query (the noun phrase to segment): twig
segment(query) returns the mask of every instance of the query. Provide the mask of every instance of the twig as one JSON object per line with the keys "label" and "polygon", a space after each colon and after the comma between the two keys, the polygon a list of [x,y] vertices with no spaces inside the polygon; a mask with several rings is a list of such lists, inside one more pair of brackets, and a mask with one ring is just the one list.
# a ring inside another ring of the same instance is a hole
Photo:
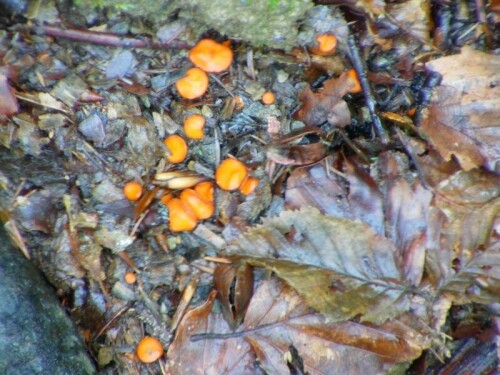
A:
{"label": "twig", "polygon": [[53,26],[42,25],[33,27],[32,30],[39,35],[53,36],[51,37],[70,39],[76,41],[108,46],[128,48],[146,48],[159,49],[174,48],[187,49],[192,47],[186,43],[177,41],[170,41],[166,43],[155,42],[148,39],[139,39],[128,37],[124,37],[116,34],[76,29],[63,29]]}
{"label": "twig", "polygon": [[381,122],[375,110],[375,100],[372,94],[369,82],[367,78],[364,62],[361,57],[355,40],[353,35],[349,35],[348,41],[349,51],[351,61],[360,81],[367,106],[371,116],[374,127],[383,144],[386,145],[389,143],[389,138],[387,133],[383,127]]}

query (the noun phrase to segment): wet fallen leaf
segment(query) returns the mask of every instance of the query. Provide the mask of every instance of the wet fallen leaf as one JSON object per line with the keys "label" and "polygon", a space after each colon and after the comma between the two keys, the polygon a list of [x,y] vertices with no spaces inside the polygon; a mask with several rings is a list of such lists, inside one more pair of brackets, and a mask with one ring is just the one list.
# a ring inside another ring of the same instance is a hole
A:
{"label": "wet fallen leaf", "polygon": [[473,301],[483,303],[489,303],[498,301],[500,280],[500,244],[495,230],[500,214],[500,178],[491,174],[475,170],[468,172],[461,171],[452,176],[447,180],[438,185],[435,201],[433,233],[428,235],[427,246],[433,250],[428,252],[427,266],[433,279],[440,280],[439,285],[442,289],[452,293],[454,302],[463,303]]}
{"label": "wet fallen leaf", "polygon": [[453,155],[457,158],[461,166],[466,170],[481,166],[498,173],[500,162],[500,77],[498,73],[500,69],[500,57],[477,51],[467,47],[462,49],[461,54],[444,57],[427,63],[426,67],[432,71],[440,73],[443,77],[441,84],[435,91],[430,105],[424,112],[422,127],[429,137],[429,141],[433,144],[445,160],[450,160]]}
{"label": "wet fallen leaf", "polygon": [[402,257],[402,267],[405,278],[414,285],[419,285],[423,275],[426,250],[426,240],[425,235],[427,227],[428,208],[432,198],[432,193],[423,187],[421,183],[417,180],[411,183],[405,178],[405,171],[398,162],[397,153],[387,152],[380,156],[379,167],[382,172],[382,178],[386,183],[385,206],[386,236],[393,241]]}
{"label": "wet fallen leaf", "polygon": [[233,329],[237,327],[242,321],[247,307],[253,292],[253,269],[247,264],[237,265],[221,264],[214,270],[214,286],[218,292],[217,296],[221,304],[224,317]]}
{"label": "wet fallen leaf", "polygon": [[295,118],[302,121],[307,125],[314,126],[318,126],[329,120],[334,126],[344,127],[350,123],[350,113],[346,103],[342,98],[345,95],[354,87],[354,83],[351,77],[347,73],[343,73],[340,77],[330,79],[324,82],[323,90],[315,93],[308,87],[302,91],[299,97],[302,104],[295,114]]}
{"label": "wet fallen leaf", "polygon": [[[254,374],[263,373],[282,374],[289,373],[287,358],[293,355],[289,346],[293,345],[296,357],[300,355],[304,371],[312,375],[317,374],[380,373],[392,367],[392,363],[400,363],[416,357],[429,342],[417,331],[411,328],[404,320],[390,322],[380,327],[354,322],[331,323],[320,315],[311,311],[300,296],[291,288],[276,278],[260,283],[251,301],[243,324],[234,332],[230,332],[220,314],[211,311],[214,298],[214,293],[204,305],[189,312],[180,324],[177,335],[168,352],[170,370],[174,373],[184,374],[206,374],[216,367],[218,374]],[[254,363],[259,363],[260,367],[256,368]]]}
{"label": "wet fallen leaf", "polygon": [[406,296],[406,285],[397,266],[397,254],[393,244],[388,240],[379,236],[366,224],[350,220],[322,215],[317,209],[305,208],[294,212],[285,211],[277,218],[264,220],[263,225],[255,227],[246,232],[227,249],[228,254],[242,257],[252,265],[269,269],[285,280],[305,298],[308,304],[332,321],[341,321],[360,314],[363,321],[380,323],[405,311],[408,307]]}
{"label": "wet fallen leaf", "polygon": [[344,160],[344,177],[333,171],[328,171],[329,167],[321,164],[308,168],[294,170],[288,180],[286,194],[286,206],[293,209],[309,206],[316,207],[322,212],[333,216],[362,221],[370,225],[378,234],[383,235],[385,226],[384,219],[382,195],[374,180],[360,168],[356,167],[352,161]]}

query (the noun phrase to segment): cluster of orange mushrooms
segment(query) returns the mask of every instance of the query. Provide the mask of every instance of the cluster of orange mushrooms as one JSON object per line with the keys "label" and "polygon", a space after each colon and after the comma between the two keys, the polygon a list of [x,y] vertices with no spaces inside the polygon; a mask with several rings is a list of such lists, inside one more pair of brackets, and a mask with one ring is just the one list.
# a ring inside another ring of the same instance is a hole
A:
{"label": "cluster of orange mushrooms", "polygon": [[[186,99],[195,99],[205,94],[209,81],[207,73],[219,73],[229,69],[233,59],[233,53],[229,46],[210,39],[202,39],[189,53],[189,58],[196,67],[187,70],[185,76],[178,80],[175,86],[180,96]],[[169,229],[174,232],[189,231],[195,228],[199,220],[209,219],[214,214],[214,184],[210,181],[202,181],[192,187],[184,189],[176,197],[172,192],[160,199],[169,209]],[[259,183],[258,179],[249,175],[247,167],[239,160],[229,158],[220,163],[215,173],[215,181],[218,187],[225,190],[234,190],[239,189],[242,194],[249,195],[255,190]],[[188,146],[186,140],[178,134],[174,134],[167,137],[164,142],[167,152],[166,158],[169,163],[174,164],[182,163],[188,155]],[[183,126],[184,135],[189,139],[198,140],[204,138],[205,117],[198,114],[191,114],[185,120]],[[124,185],[124,196],[131,201],[138,201],[142,195],[142,185],[134,180]]]}
{"label": "cluster of orange mushrooms", "polygon": [[[190,100],[199,98],[205,94],[209,85],[209,77],[207,73],[221,73],[229,68],[233,59],[233,53],[228,43],[219,43],[211,39],[202,39],[189,51],[189,58],[195,67],[188,69],[183,77],[176,82],[175,86],[178,93],[181,97]],[[169,208],[169,229],[174,232],[189,231],[193,230],[200,220],[209,219],[215,212],[214,197],[214,183],[204,178],[179,191],[170,192],[161,198],[161,202]],[[240,161],[234,158],[227,158],[220,163],[215,172],[215,183],[221,189],[229,191],[239,190],[245,196],[254,192],[259,183],[258,179],[250,175],[247,167]],[[167,137],[163,142],[167,151],[166,159],[169,163],[174,164],[182,163],[188,155],[188,146],[186,140],[180,135],[174,134]],[[151,363],[163,356],[163,346],[159,340],[146,335],[139,343],[136,349],[137,358],[144,363]],[[203,139],[204,135],[205,119],[202,115],[192,114],[187,117],[183,125],[183,133],[188,139],[195,140]],[[334,35],[328,34],[317,35],[315,45],[309,49],[313,53],[324,56],[334,54],[337,42]],[[138,201],[143,194],[143,186],[138,182],[132,181],[125,184],[123,191],[126,198],[132,201]],[[267,90],[262,97],[262,102],[267,105],[274,103],[275,99],[275,94]],[[360,92],[361,88],[355,71],[351,69],[348,73],[358,85],[350,92]],[[130,272],[125,275],[125,281],[130,284],[136,283],[135,273]]]}

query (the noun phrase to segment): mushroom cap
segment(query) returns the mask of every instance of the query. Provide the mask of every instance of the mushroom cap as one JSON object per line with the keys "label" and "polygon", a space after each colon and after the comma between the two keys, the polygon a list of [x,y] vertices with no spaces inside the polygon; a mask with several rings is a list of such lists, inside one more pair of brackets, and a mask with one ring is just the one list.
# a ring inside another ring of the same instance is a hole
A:
{"label": "mushroom cap", "polygon": [[197,219],[193,211],[183,202],[178,198],[174,198],[167,202],[167,206],[169,209],[169,226],[170,230],[174,232],[189,231],[193,230],[197,224]]}
{"label": "mushroom cap", "polygon": [[213,202],[205,201],[195,190],[191,189],[186,189],[181,192],[180,197],[181,201],[189,207],[194,213],[196,217],[200,220],[208,219],[213,215],[214,211],[214,206]]}
{"label": "mushroom cap", "polygon": [[270,91],[266,91],[262,96],[262,98],[261,99],[264,104],[269,105],[274,103],[275,101],[275,95],[274,93]]}
{"label": "mushroom cap", "polygon": [[204,95],[208,88],[209,83],[208,76],[205,71],[198,68],[192,68],[187,70],[185,76],[177,81],[175,85],[178,92],[180,96],[186,99],[195,99],[200,97]]}
{"label": "mushroom cap", "polygon": [[141,362],[146,363],[151,363],[157,360],[162,356],[164,351],[163,346],[159,340],[153,337],[149,336],[145,336],[145,337],[141,339],[137,346],[136,351],[137,356]]}
{"label": "mushroom cap", "polygon": [[197,114],[193,114],[186,118],[183,125],[183,129],[186,136],[191,139],[198,140],[202,139],[204,136],[204,132],[203,132],[206,121],[204,116]]}
{"label": "mushroom cap", "polygon": [[240,186],[239,189],[242,194],[246,196],[251,194],[257,187],[259,183],[259,179],[256,178],[251,176],[247,176]]}
{"label": "mushroom cap", "polygon": [[241,184],[244,180],[248,174],[246,166],[240,161],[235,159],[230,158],[221,162],[217,169],[215,173],[215,179],[217,184],[221,189],[226,190],[234,190],[238,189]]}
{"label": "mushroom cap", "polygon": [[352,69],[348,71],[347,74],[352,83],[352,88],[348,91],[351,93],[358,93],[362,91],[362,87],[356,72],[354,69]]}
{"label": "mushroom cap", "polygon": [[316,37],[316,45],[310,49],[311,52],[318,55],[326,56],[334,54],[337,43],[337,38],[332,34],[321,34]]}
{"label": "mushroom cap", "polygon": [[124,194],[127,199],[131,201],[135,201],[139,200],[142,195],[143,189],[142,185],[138,182],[134,181],[130,181],[125,184],[123,190]]}
{"label": "mushroom cap", "polygon": [[207,72],[212,73],[219,73],[228,69],[232,62],[233,58],[233,52],[228,46],[219,43],[211,39],[202,39],[193,47],[189,53],[189,57],[193,64]]}
{"label": "mushroom cap", "polygon": [[164,139],[164,143],[167,148],[169,153],[167,156],[168,161],[173,164],[180,163],[185,160],[188,152],[188,147],[186,142],[181,136],[173,134]]}
{"label": "mushroom cap", "polygon": [[198,183],[194,188],[194,189],[205,201],[212,202],[214,201],[214,185],[212,181],[205,181]]}

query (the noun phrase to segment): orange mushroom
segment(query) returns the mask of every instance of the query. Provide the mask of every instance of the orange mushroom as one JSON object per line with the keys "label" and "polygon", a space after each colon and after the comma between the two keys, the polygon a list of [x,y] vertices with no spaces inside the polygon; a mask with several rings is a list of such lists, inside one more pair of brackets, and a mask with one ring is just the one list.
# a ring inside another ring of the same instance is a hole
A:
{"label": "orange mushroom", "polygon": [[235,159],[230,158],[221,162],[217,169],[215,173],[215,179],[217,184],[221,189],[226,190],[234,190],[238,189],[241,184],[248,174],[246,166],[240,161]]}
{"label": "orange mushroom", "polygon": [[194,188],[194,189],[205,201],[209,202],[213,202],[214,200],[214,189],[213,182],[209,181],[205,181],[198,183]]}
{"label": "orange mushroom", "polygon": [[168,150],[167,160],[171,163],[175,164],[184,161],[187,155],[188,151],[188,147],[186,142],[181,136],[177,135],[170,135],[163,141]]}
{"label": "orange mushroom", "polygon": [[192,68],[187,70],[185,76],[177,81],[175,85],[178,92],[180,96],[186,99],[195,99],[204,95],[208,88],[209,82],[207,74],[202,70],[198,68]]}
{"label": "orange mushroom", "polygon": [[269,105],[274,103],[275,101],[275,95],[274,93],[270,91],[267,91],[263,94],[261,99],[264,104]]}
{"label": "orange mushroom", "polygon": [[247,176],[247,177],[242,183],[239,188],[240,192],[244,195],[246,196],[251,194],[257,187],[259,183],[259,179],[255,178],[256,177]]}
{"label": "orange mushroom", "polygon": [[136,282],[137,278],[135,273],[133,272],[127,272],[124,277],[125,282],[128,284],[134,284]]}
{"label": "orange mushroom", "polygon": [[189,53],[189,57],[195,66],[202,69],[207,72],[212,73],[219,73],[228,69],[232,62],[233,58],[233,53],[230,47],[219,43],[211,39],[202,39],[193,47]]}
{"label": "orange mushroom", "polygon": [[349,92],[354,93],[358,93],[362,91],[362,87],[360,83],[359,79],[355,70],[353,69],[352,69],[347,72],[347,73],[349,77],[353,84],[353,87],[351,88]]}
{"label": "orange mushroom", "polygon": [[124,194],[127,199],[131,201],[135,201],[139,200],[142,195],[143,191],[143,189],[142,185],[138,182],[134,181],[130,181],[125,184],[123,190]]}
{"label": "orange mushroom", "polygon": [[188,117],[187,117],[184,123],[183,128],[185,134],[188,138],[196,140],[201,140],[204,136],[204,132],[203,132],[206,121],[204,116],[198,114],[194,114]]}
{"label": "orange mushroom", "polygon": [[141,339],[137,346],[136,351],[137,356],[141,362],[146,363],[151,363],[157,360],[163,355],[164,351],[163,346],[159,340],[153,337],[147,336]]}
{"label": "orange mushroom", "polygon": [[337,39],[334,35],[330,34],[321,34],[316,37],[317,46],[311,48],[311,52],[320,55],[325,56],[333,54],[335,50],[337,43]]}
{"label": "orange mushroom", "polygon": [[181,192],[180,197],[181,201],[191,209],[194,213],[197,218],[201,220],[207,219],[213,215],[214,211],[214,206],[213,202],[207,201],[202,198],[195,190],[191,189],[186,189]]}
{"label": "orange mushroom", "polygon": [[177,198],[172,198],[167,204],[169,211],[169,226],[170,230],[174,232],[187,231],[191,231],[196,227],[197,223],[197,219],[195,214],[181,199]]}

